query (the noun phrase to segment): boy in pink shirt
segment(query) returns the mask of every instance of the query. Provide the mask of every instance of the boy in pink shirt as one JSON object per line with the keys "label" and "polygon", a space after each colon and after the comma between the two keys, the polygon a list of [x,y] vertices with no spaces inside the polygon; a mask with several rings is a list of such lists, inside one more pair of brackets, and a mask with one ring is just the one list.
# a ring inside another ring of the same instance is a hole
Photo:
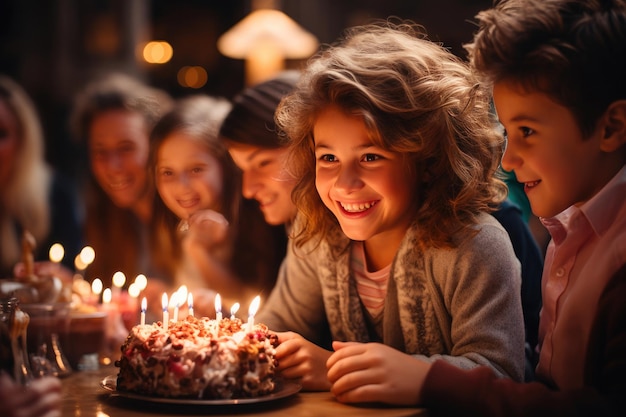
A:
{"label": "boy in pink shirt", "polygon": [[493,89],[493,97],[499,120],[505,128],[507,147],[501,163],[504,169],[515,173],[517,180],[523,184],[535,215],[540,217],[552,236],[546,258],[542,281],[543,305],[540,322],[539,359],[536,376],[539,382],[524,384],[498,378],[487,368],[464,371],[441,362],[419,365],[416,391],[417,403],[427,407],[430,415],[533,415],[623,415],[626,410],[626,270],[626,112],[626,1],[620,0],[501,0],[491,9],[478,14],[479,29],[468,49],[472,65]]}

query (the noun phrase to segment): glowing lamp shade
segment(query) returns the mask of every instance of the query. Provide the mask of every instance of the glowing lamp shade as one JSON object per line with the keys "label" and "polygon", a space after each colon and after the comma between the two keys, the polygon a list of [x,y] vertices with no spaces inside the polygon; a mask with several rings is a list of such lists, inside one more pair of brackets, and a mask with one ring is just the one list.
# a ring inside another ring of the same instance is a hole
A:
{"label": "glowing lamp shade", "polygon": [[255,10],[222,35],[218,40],[217,45],[220,52],[227,57],[246,60],[246,76],[248,85],[256,84],[272,76],[284,67],[284,59],[302,59],[310,57],[318,49],[318,41],[316,37],[305,30],[283,12],[273,9],[260,9]]}

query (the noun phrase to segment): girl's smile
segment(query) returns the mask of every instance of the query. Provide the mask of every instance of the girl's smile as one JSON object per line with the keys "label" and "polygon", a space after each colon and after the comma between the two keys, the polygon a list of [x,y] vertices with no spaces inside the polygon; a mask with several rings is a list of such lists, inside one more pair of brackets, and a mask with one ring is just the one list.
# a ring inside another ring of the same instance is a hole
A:
{"label": "girl's smile", "polygon": [[347,114],[337,106],[330,106],[321,112],[317,118],[313,129],[315,145],[316,171],[316,187],[319,195],[326,206],[336,217],[344,233],[352,240],[364,241],[368,255],[372,253],[384,254],[382,263],[390,263],[396,250],[412,220],[417,196],[416,177],[408,167],[407,161],[402,154],[384,149],[374,144],[362,118]]}

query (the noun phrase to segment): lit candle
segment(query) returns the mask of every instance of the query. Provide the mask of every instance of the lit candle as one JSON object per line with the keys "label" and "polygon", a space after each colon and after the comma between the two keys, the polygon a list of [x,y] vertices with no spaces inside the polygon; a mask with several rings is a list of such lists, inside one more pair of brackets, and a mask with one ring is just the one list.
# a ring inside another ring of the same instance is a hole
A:
{"label": "lit candle", "polygon": [[216,317],[216,321],[220,322],[222,320],[221,301],[221,297],[218,292],[215,297],[215,303]]}
{"label": "lit candle", "polygon": [[231,312],[230,310],[231,315],[230,319],[233,320],[235,319],[235,315],[239,309],[240,308],[240,304],[237,302],[231,306]]}
{"label": "lit candle", "polygon": [[162,299],[163,317],[163,327],[166,332],[168,329],[169,320],[168,303],[168,298],[166,293],[163,293]]}
{"label": "lit candle", "polygon": [[134,281],[134,282],[139,289],[141,291],[145,290],[147,286],[147,279],[145,275],[141,274],[140,274],[138,275],[137,275]]}
{"label": "lit candle", "polygon": [[109,305],[112,299],[112,293],[110,288],[105,288],[103,294],[103,304],[107,306]]}
{"label": "lit candle", "polygon": [[118,272],[115,272],[112,278],[113,288],[113,298],[115,298],[117,302],[118,301],[120,296],[121,290],[121,289],[124,285],[126,281],[126,278],[124,273],[120,271],[116,271]]}
{"label": "lit candle", "polygon": [[64,257],[64,247],[59,243],[54,243],[50,248],[49,253],[49,257],[50,261],[56,264],[60,263]]}
{"label": "lit candle", "polygon": [[102,281],[98,278],[95,278],[91,285],[92,292],[93,296],[93,303],[96,304],[98,303],[100,294],[101,294],[103,289],[103,285]]}
{"label": "lit candle", "polygon": [[260,303],[260,296],[256,296],[251,303],[249,307],[248,313],[247,332],[251,332],[254,325],[254,316],[258,310]]}
{"label": "lit candle", "polygon": [[147,301],[145,297],[144,296],[141,302],[141,310],[140,323],[141,325],[145,325],[146,312],[147,306]]}
{"label": "lit candle", "polygon": [[188,305],[188,315],[193,317],[194,316],[193,303],[193,297],[191,291],[188,295],[187,303]]}
{"label": "lit candle", "polygon": [[84,269],[86,269],[95,259],[95,252],[93,248],[89,246],[85,246],[81,251],[79,255],[80,258],[85,267]]}

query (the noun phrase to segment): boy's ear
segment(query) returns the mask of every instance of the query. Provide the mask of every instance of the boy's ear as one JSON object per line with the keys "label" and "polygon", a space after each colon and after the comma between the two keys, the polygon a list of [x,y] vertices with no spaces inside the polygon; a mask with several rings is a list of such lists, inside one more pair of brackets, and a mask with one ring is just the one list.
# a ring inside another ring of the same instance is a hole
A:
{"label": "boy's ear", "polygon": [[603,117],[604,127],[604,134],[600,149],[605,152],[614,152],[626,143],[626,100],[619,100],[612,103],[607,109]]}

